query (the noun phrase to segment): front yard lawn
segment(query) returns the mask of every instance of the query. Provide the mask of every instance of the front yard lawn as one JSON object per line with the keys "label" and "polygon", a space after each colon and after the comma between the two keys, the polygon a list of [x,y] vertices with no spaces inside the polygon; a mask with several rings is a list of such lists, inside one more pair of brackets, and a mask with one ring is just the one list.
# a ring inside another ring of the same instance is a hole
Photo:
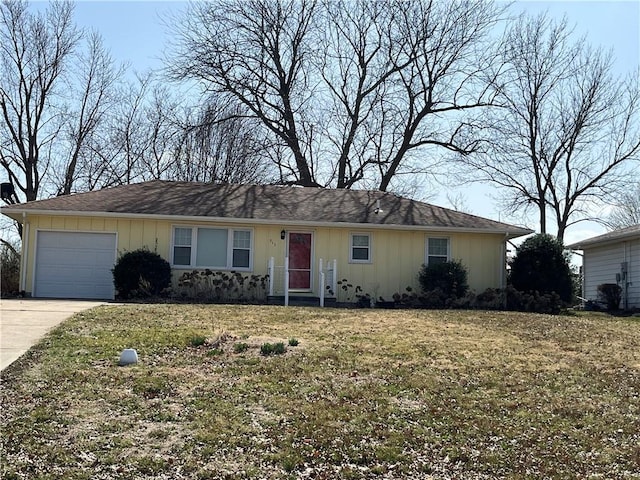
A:
{"label": "front yard lawn", "polygon": [[[3,374],[1,403],[1,479],[157,479],[416,478],[431,479],[558,478],[640,478],[640,318],[612,318],[604,315],[548,316],[507,312],[320,309],[265,306],[114,305],[100,307],[72,317]],[[118,367],[119,353],[125,348],[136,348],[140,361],[134,366]]]}

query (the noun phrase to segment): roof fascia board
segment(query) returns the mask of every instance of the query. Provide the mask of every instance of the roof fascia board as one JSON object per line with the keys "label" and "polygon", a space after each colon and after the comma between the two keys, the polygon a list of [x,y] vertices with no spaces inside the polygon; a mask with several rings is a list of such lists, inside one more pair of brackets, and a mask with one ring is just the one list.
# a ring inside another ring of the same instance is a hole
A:
{"label": "roof fascia board", "polygon": [[175,222],[191,223],[195,222],[202,223],[254,224],[263,225],[348,228],[367,228],[372,229],[424,231],[493,234],[507,235],[509,239],[534,233],[526,228],[506,229],[451,227],[364,223],[333,222],[274,220],[247,218],[208,217],[196,216],[147,214],[110,212],[71,211],[26,209],[13,209],[9,212],[2,208],[1,213],[21,222],[23,212],[29,215],[96,217],[160,220]]}
{"label": "roof fascia board", "polygon": [[615,237],[612,237],[605,239],[591,241],[589,240],[578,242],[568,246],[567,248],[571,250],[582,250],[602,247],[621,242],[625,242],[629,241],[640,240],[640,237],[637,232],[633,232],[628,234]]}

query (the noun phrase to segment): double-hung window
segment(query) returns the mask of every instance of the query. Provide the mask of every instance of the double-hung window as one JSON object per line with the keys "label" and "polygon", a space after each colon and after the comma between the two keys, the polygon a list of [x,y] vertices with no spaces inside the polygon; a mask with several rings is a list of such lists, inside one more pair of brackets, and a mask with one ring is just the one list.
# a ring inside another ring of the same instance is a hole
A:
{"label": "double-hung window", "polygon": [[174,231],[173,264],[176,265],[186,266],[191,265],[192,228],[175,228]]}
{"label": "double-hung window", "polygon": [[173,251],[172,262],[174,266],[182,266],[196,268],[236,269],[243,270],[250,270],[252,258],[252,230],[196,227],[174,227],[173,234]]}
{"label": "double-hung window", "polygon": [[430,265],[447,262],[450,258],[450,245],[449,238],[439,238],[431,237],[427,239],[427,250],[426,261],[427,265]]}
{"label": "double-hung window", "polygon": [[251,256],[251,231],[233,230],[233,237],[232,260],[232,266],[235,268],[249,268]]}
{"label": "double-hung window", "polygon": [[350,262],[357,263],[369,263],[372,261],[371,252],[371,238],[370,234],[362,233],[353,233],[350,237]]}

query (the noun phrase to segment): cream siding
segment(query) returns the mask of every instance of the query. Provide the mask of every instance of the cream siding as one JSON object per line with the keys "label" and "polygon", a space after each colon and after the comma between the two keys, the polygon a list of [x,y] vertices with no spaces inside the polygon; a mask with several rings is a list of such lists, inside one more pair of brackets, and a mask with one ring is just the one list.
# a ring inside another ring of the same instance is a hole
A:
{"label": "cream siding", "polygon": [[[317,296],[318,263],[320,258],[327,262],[336,259],[338,266],[337,279],[344,279],[376,298],[391,299],[394,293],[405,293],[407,286],[417,290],[417,274],[426,257],[426,238],[431,237],[449,237],[451,258],[461,260],[468,270],[470,287],[479,293],[489,287],[500,287],[501,271],[504,265],[503,252],[504,234],[479,234],[401,230],[361,229],[334,227],[329,228],[321,227],[313,229],[301,227],[300,231],[310,231],[314,234],[313,283],[316,287],[313,295]],[[29,294],[33,285],[35,241],[37,231],[44,230],[111,232],[118,234],[117,255],[143,247],[155,251],[168,261],[171,260],[172,227],[182,225],[211,227],[212,223],[122,218],[55,216],[28,216],[29,230],[26,288]],[[269,258],[273,257],[276,265],[284,265],[286,241],[281,239],[281,230],[298,231],[293,227],[283,227],[279,225],[230,224],[216,223],[217,226],[239,229],[248,227],[253,233],[253,274],[267,275]],[[349,263],[350,234],[364,232],[371,234],[372,263]],[[174,279],[186,271],[174,269]]]}
{"label": "cream siding", "polygon": [[[621,274],[621,264],[626,261],[627,265],[626,284],[621,280],[620,284],[627,299],[626,308],[640,307],[640,239],[636,239],[592,248],[584,249],[583,271],[584,277],[584,297],[589,300],[598,300],[597,286],[601,284],[608,283],[616,283],[616,274]],[[624,299],[620,306],[625,307]]]}

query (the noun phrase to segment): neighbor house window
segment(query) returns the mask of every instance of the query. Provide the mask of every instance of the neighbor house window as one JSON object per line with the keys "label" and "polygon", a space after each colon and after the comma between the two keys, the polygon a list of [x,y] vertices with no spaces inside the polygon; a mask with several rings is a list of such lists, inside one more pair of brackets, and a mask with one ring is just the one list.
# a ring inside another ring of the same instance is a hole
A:
{"label": "neighbor house window", "polygon": [[371,263],[371,238],[370,234],[365,234],[359,233],[357,234],[351,234],[350,257],[350,262],[365,263]]}
{"label": "neighbor house window", "polygon": [[448,261],[450,257],[449,252],[449,238],[427,238],[427,257],[426,261],[427,265],[442,263]]}
{"label": "neighbor house window", "polygon": [[248,230],[239,230],[219,228],[189,227],[175,227],[173,238],[173,265],[206,268],[229,269],[251,269],[251,240],[252,232]]}

